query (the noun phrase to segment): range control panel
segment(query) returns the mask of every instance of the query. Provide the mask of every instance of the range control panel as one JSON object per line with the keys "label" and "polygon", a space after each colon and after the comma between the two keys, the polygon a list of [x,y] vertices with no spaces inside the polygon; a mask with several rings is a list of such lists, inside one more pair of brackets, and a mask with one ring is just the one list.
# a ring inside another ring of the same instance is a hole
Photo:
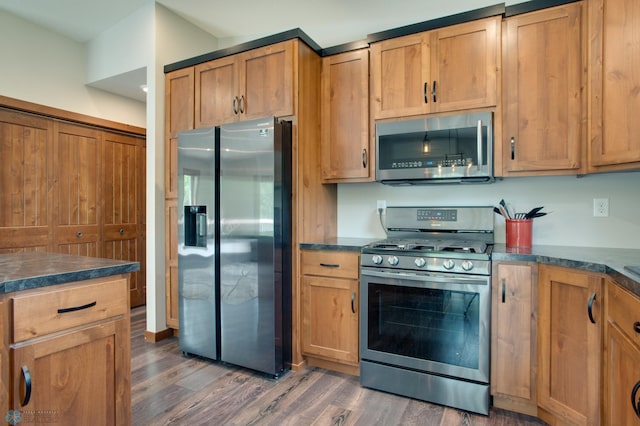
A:
{"label": "range control panel", "polygon": [[416,214],[416,219],[419,221],[429,221],[433,220],[440,221],[457,221],[457,209],[422,209],[418,208]]}

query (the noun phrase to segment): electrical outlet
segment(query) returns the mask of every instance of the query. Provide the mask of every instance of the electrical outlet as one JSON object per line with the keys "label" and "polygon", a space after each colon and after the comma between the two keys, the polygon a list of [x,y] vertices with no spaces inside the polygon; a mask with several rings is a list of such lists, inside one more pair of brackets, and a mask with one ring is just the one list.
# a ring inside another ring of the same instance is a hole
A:
{"label": "electrical outlet", "polygon": [[386,207],[386,200],[377,200],[377,208],[378,210],[387,208]]}
{"label": "electrical outlet", "polygon": [[609,200],[605,198],[601,198],[603,199],[593,199],[593,216],[596,217],[608,217],[609,215]]}

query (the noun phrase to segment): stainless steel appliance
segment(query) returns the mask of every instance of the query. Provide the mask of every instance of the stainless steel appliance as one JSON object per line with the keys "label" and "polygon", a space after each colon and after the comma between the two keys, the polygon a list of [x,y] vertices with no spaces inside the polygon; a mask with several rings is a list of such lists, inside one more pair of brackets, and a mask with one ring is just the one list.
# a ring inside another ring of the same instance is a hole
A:
{"label": "stainless steel appliance", "polygon": [[178,249],[180,345],[183,352],[199,355],[277,376],[290,367],[291,355],[291,215],[291,124],[270,118],[228,124],[216,129],[211,128],[180,133],[178,147],[179,185],[178,203],[179,245]]}
{"label": "stainless steel appliance", "polygon": [[493,245],[493,207],[388,207],[386,215],[387,239],[370,244],[362,249],[360,289],[360,383],[364,386],[483,414],[489,413],[489,358],[491,253]]}
{"label": "stainless steel appliance", "polygon": [[398,121],[376,123],[376,180],[384,184],[395,185],[410,185],[436,183],[485,183],[494,181],[493,170],[493,118],[491,112],[482,112],[423,118],[415,118]]}

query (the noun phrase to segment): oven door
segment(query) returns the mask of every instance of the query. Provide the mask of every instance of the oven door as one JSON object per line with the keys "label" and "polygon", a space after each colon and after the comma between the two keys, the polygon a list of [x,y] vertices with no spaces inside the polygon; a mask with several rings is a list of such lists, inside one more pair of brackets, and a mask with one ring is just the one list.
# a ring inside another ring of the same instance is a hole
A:
{"label": "oven door", "polygon": [[360,351],[361,359],[409,369],[484,383],[489,383],[490,284],[490,277],[453,274],[431,274],[387,270],[363,267],[361,271],[360,292]]}

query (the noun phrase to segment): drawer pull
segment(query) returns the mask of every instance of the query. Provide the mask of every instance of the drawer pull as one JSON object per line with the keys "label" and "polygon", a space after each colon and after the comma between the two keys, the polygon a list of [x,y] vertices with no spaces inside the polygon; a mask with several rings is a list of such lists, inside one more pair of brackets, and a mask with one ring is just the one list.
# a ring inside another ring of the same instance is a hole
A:
{"label": "drawer pull", "polygon": [[502,303],[505,303],[506,295],[506,279],[503,278],[502,281],[502,292],[501,296],[502,300]]}
{"label": "drawer pull", "polygon": [[635,385],[631,393],[631,402],[636,416],[640,418],[640,399],[638,399],[637,394],[640,389],[640,381],[635,384]]}
{"label": "drawer pull", "polygon": [[638,321],[633,324],[633,328],[635,332],[640,334],[640,321],[639,323]]}
{"label": "drawer pull", "polygon": [[28,366],[22,366],[21,369],[25,384],[25,396],[21,404],[22,407],[26,406],[29,403],[31,394],[32,383],[30,373],[27,367]]}
{"label": "drawer pull", "polygon": [[76,311],[87,309],[92,307],[96,305],[98,303],[95,301],[92,302],[84,305],[66,308],[61,308],[57,310],[57,313],[60,314]]}
{"label": "drawer pull", "polygon": [[593,304],[596,298],[596,294],[597,293],[593,292],[589,299],[588,306],[588,313],[589,319],[591,322],[591,323],[595,324],[596,322],[593,316]]}
{"label": "drawer pull", "polygon": [[355,297],[356,293],[354,292],[352,292],[351,299],[351,307],[352,313],[356,314],[355,307]]}
{"label": "drawer pull", "polygon": [[340,267],[340,264],[321,263],[320,263],[320,266],[325,267],[332,268],[336,268]]}

